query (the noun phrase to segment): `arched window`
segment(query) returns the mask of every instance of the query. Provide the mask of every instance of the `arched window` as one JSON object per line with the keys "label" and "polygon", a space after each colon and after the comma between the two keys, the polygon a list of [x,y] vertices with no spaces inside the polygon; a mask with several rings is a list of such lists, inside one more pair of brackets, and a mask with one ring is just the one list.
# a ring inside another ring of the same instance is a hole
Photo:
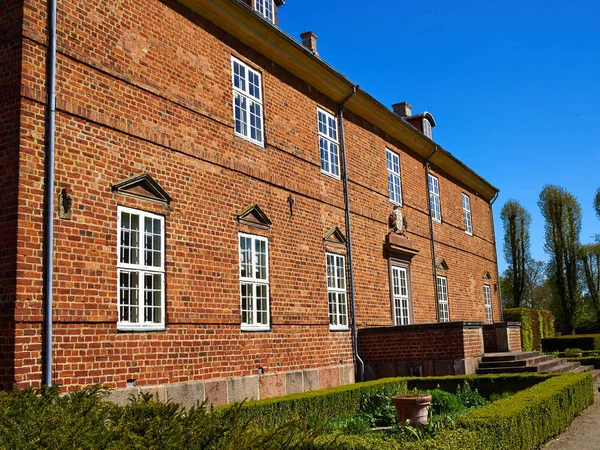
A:
{"label": "arched window", "polygon": [[431,124],[427,118],[423,119],[423,132],[427,137],[432,138],[432,128]]}

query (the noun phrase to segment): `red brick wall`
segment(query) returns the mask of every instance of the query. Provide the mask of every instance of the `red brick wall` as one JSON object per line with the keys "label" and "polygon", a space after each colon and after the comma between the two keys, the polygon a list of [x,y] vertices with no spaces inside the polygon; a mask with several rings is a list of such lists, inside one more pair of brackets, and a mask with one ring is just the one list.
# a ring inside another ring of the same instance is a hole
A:
{"label": "red brick wall", "polygon": [[0,8],[0,133],[0,337],[0,388],[5,389],[10,387],[14,379],[14,308],[16,289],[17,219],[17,201],[19,177],[19,138],[20,96],[19,89],[21,74],[22,23],[23,7],[22,1],[14,0],[6,0]]}
{"label": "red brick wall", "polygon": [[[58,20],[58,47],[56,193],[66,187],[74,198],[73,220],[55,220],[55,379],[66,386],[96,382],[122,387],[128,378],[136,378],[140,385],[254,374],[259,365],[268,373],[352,363],[350,332],[329,332],[326,294],[323,237],[334,225],[345,230],[342,182],[321,174],[317,135],[317,105],[334,112],[337,106],[294,76],[173,1],[137,0],[125,6],[111,2],[92,1],[84,11],[76,0],[63,1]],[[408,237],[419,251],[411,266],[415,322],[432,322],[436,319],[425,176],[422,158],[350,113],[346,125],[354,247],[358,325],[391,325],[387,258],[382,253],[391,206],[388,200],[385,146],[400,153],[404,207],[409,223]],[[40,379],[41,267],[43,184],[45,1],[27,0],[23,53],[23,92],[20,166],[19,243],[17,293],[17,384],[38,384]],[[118,204],[165,215],[167,332],[124,333],[116,331],[116,233]],[[482,273],[496,271],[490,205],[470,192],[475,236],[464,234],[460,193],[468,190],[439,172],[443,222],[436,225],[436,250],[448,263],[450,319],[485,320]],[[273,223],[269,231],[272,332],[264,333],[240,332],[237,226],[235,215],[251,203],[258,203]],[[265,118],[265,149],[234,136],[232,115],[231,54],[258,69],[262,75]],[[174,198],[169,207],[112,193],[112,184],[140,173],[148,173]],[[497,294],[493,294],[495,320],[499,317]],[[293,216],[286,200],[291,194],[295,201]]]}
{"label": "red brick wall", "polygon": [[429,360],[440,360],[478,357],[483,354],[481,334],[481,326],[471,328],[460,321],[440,324],[385,327],[359,330],[359,356],[366,362]]}
{"label": "red brick wall", "polygon": [[521,330],[520,326],[510,326],[507,327],[509,346],[510,351],[515,352],[521,351]]}

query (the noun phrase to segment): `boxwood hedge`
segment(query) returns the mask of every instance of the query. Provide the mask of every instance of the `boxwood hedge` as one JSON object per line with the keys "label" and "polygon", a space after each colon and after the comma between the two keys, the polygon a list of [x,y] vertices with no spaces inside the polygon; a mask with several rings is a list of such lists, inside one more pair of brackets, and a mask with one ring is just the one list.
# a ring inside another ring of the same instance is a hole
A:
{"label": "boxwood hedge", "polygon": [[568,335],[542,339],[542,350],[546,352],[560,352],[570,348],[576,348],[587,351],[600,349],[600,334],[592,334],[590,335]]}
{"label": "boxwood hedge", "polygon": [[400,445],[387,440],[352,436],[341,436],[337,441],[332,437],[321,437],[321,443],[336,442],[351,450],[366,450],[374,448],[385,450],[510,450],[536,448],[566,428],[579,413],[593,402],[593,381],[590,373],[567,373],[561,375],[548,377],[545,381],[505,399],[499,400],[481,408],[476,409],[457,419],[457,429],[443,431],[431,439]]}

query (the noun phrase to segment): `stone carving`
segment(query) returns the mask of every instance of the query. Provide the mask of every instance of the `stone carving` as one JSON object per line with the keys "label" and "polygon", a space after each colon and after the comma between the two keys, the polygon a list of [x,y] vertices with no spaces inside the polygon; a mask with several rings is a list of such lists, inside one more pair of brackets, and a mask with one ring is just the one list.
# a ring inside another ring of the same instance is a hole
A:
{"label": "stone carving", "polygon": [[403,216],[401,206],[395,206],[392,212],[389,217],[390,232],[398,234],[406,238],[407,222],[405,217]]}

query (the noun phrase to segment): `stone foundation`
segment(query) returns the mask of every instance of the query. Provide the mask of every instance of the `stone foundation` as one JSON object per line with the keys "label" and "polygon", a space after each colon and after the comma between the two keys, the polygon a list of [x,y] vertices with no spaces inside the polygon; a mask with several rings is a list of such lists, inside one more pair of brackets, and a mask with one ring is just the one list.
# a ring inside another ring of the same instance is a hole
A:
{"label": "stone foundation", "polygon": [[153,386],[139,386],[111,390],[106,400],[119,404],[125,404],[132,395],[137,396],[144,392],[152,393],[158,400],[175,402],[189,408],[206,400],[208,404],[216,406],[247,400],[256,400],[327,388],[354,383],[355,365],[340,365],[324,368],[300,370],[283,373],[275,373],[192,382],[176,383]]}

